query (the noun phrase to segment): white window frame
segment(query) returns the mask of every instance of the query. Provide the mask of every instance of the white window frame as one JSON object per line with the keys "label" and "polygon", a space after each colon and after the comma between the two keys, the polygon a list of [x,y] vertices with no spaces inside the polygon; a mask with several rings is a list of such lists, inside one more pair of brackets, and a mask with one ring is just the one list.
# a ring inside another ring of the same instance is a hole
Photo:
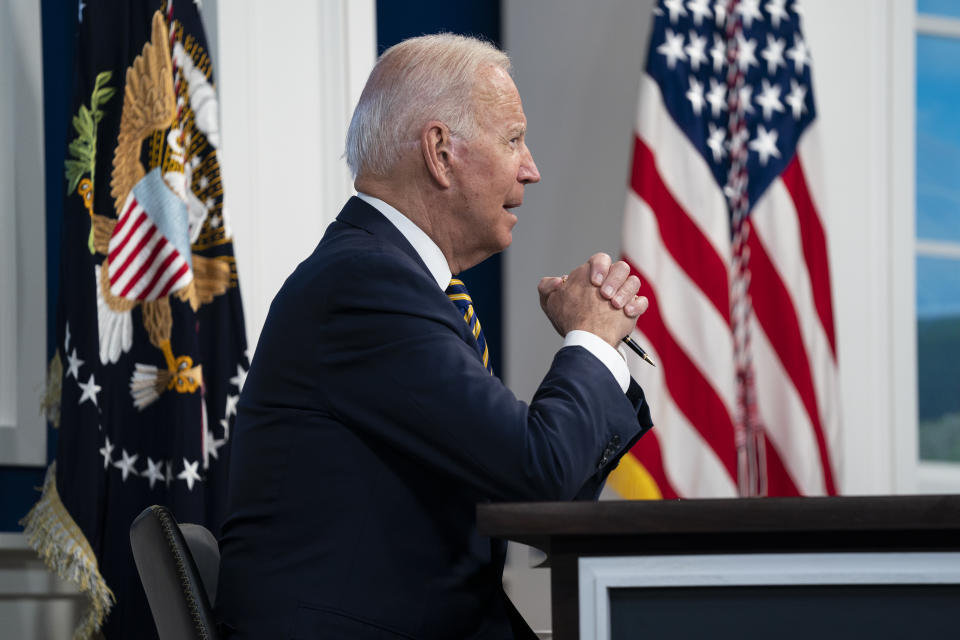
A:
{"label": "white window frame", "polygon": [[[920,493],[960,493],[960,463],[920,460],[918,450],[917,459],[917,488]],[[915,43],[917,37],[923,35],[950,38],[960,42],[960,19],[924,14],[917,12],[915,16],[913,37]],[[913,259],[920,257],[928,257],[949,258],[957,260],[960,268],[960,242],[947,242],[936,239],[916,238],[916,232],[909,235],[913,242]],[[915,427],[914,432],[919,440],[919,419],[915,416],[914,421]],[[914,83],[912,98],[916,102],[916,87]],[[916,218],[915,202],[912,210]],[[917,313],[914,307],[914,318]],[[915,131],[915,120],[913,124]]]}
{"label": "white window frame", "polygon": [[40,402],[44,393],[46,373],[46,296],[44,143],[40,4],[15,2],[10,4],[0,25],[0,39],[4,44],[0,64],[0,465],[41,466],[46,464],[46,422],[40,411]]}

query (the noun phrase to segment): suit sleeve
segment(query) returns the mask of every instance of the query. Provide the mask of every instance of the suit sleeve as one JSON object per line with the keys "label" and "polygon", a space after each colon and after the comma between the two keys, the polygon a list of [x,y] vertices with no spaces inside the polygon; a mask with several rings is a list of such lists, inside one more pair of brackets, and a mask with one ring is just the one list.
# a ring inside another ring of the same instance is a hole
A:
{"label": "suit sleeve", "polygon": [[304,389],[312,395],[310,402],[343,424],[465,482],[487,498],[498,500],[549,500],[595,496],[620,457],[651,424],[642,390],[634,383],[626,396],[608,369],[581,346],[560,349],[530,405],[516,399],[510,390],[483,367],[461,317],[443,293],[418,267],[369,255],[353,259],[336,271],[343,277],[328,278],[289,304],[298,304],[304,321],[316,331],[309,344],[298,353],[287,354],[290,366],[305,370],[292,373],[293,379],[316,381]]}

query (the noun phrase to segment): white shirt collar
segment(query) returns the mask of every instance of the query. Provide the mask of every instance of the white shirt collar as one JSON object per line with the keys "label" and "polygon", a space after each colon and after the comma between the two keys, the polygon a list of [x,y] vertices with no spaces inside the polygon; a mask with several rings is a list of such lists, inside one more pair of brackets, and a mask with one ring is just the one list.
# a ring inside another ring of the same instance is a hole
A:
{"label": "white shirt collar", "polygon": [[445,290],[448,286],[452,275],[447,262],[441,250],[431,238],[411,220],[391,205],[377,198],[358,191],[357,197],[375,208],[394,225],[411,245],[425,264],[441,290]]}

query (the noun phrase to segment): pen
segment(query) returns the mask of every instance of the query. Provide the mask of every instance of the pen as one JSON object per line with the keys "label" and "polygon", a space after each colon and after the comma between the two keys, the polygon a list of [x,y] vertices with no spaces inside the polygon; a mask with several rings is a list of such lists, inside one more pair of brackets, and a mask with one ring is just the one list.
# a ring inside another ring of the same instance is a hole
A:
{"label": "pen", "polygon": [[644,350],[634,341],[633,341],[629,335],[622,338],[622,341],[640,357],[651,365],[656,367],[656,365]]}

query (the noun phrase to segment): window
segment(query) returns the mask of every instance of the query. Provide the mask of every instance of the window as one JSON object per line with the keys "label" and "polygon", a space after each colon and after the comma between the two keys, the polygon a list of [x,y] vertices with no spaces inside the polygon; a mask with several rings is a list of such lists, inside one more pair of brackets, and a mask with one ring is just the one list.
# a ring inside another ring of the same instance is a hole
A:
{"label": "window", "polygon": [[960,4],[949,0],[918,0],[916,27],[916,273],[917,375],[919,437],[919,455],[921,467],[956,466],[956,480],[960,482],[960,110],[960,67],[955,63],[960,57]]}

